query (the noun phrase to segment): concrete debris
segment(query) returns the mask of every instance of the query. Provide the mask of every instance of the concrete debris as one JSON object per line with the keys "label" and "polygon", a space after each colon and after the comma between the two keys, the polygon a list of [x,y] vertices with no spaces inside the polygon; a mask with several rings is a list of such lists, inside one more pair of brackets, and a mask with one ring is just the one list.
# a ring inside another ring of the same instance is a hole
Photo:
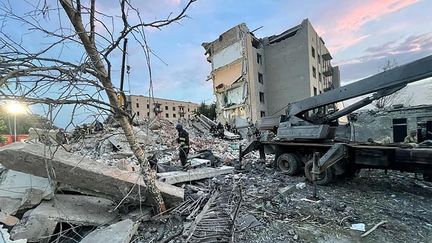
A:
{"label": "concrete debris", "polygon": [[106,242],[115,243],[129,243],[136,232],[138,228],[138,224],[129,219],[124,220],[106,227],[98,229],[92,232],[80,241],[80,243],[108,243]]}
{"label": "concrete debris", "polygon": [[354,230],[363,232],[367,231],[365,229],[365,224],[363,223],[359,223],[355,224],[352,224],[350,228],[352,230]]}
{"label": "concrete debris", "polygon": [[4,224],[8,226],[12,226],[18,223],[19,219],[13,216],[0,211],[0,223]]}
{"label": "concrete debris", "polygon": [[232,173],[234,171],[234,167],[227,166],[223,166],[218,168],[207,168],[209,167],[203,168],[193,169],[186,171],[177,171],[161,173],[157,173],[158,180],[170,184],[174,184],[191,181],[199,180],[207,178],[212,178],[219,175],[228,174]]}
{"label": "concrete debris", "polygon": [[211,161],[206,159],[193,158],[190,162],[191,162],[191,168],[195,168],[205,166],[209,166],[211,165]]}
{"label": "concrete debris", "polygon": [[51,219],[44,215],[32,215],[32,210],[28,210],[23,216],[19,223],[14,226],[11,231],[11,239],[15,240],[24,239],[28,240],[30,242],[38,242],[42,240],[48,240],[54,232],[58,222],[52,219]]}
{"label": "concrete debris", "polygon": [[246,214],[239,216],[236,220],[236,226],[238,231],[242,231],[248,229],[249,229],[263,225],[252,215],[250,214]]}
{"label": "concrete debris", "polygon": [[0,212],[10,215],[14,215],[18,210],[32,207],[39,204],[44,199],[49,199],[53,197],[53,191],[49,182],[48,179],[11,170],[5,170],[0,175]]}
{"label": "concrete debris", "polygon": [[112,211],[116,205],[111,201],[107,199],[90,196],[59,194],[52,200],[43,202],[33,210],[27,211],[18,224],[14,226],[11,232],[12,239],[27,239],[30,241],[38,241],[51,235],[55,229],[58,222],[66,222],[75,225],[93,225],[98,226],[117,221],[120,217],[117,213]]}
{"label": "concrete debris", "polygon": [[238,135],[228,131],[224,131],[224,134],[225,138],[229,139],[230,140],[235,140],[240,139],[240,135]]}
{"label": "concrete debris", "polygon": [[[140,202],[145,201],[145,194],[142,188],[146,188],[141,175],[135,172],[123,171],[116,168],[106,166],[102,164],[96,163],[92,160],[58,149],[52,157],[50,161],[56,174],[56,180],[65,184],[72,185],[77,188],[93,192],[97,195],[104,194],[108,198],[119,201],[125,199],[126,202]],[[46,149],[43,145],[37,144],[16,143],[11,145],[0,148],[0,161],[3,161],[3,165],[11,169],[39,176],[46,177],[47,173],[45,165],[46,161]],[[171,186],[158,181],[157,185],[165,199],[168,205],[174,205],[183,200],[183,189]],[[141,193],[137,193],[140,189]]]}
{"label": "concrete debris", "polygon": [[0,224],[0,242],[3,243],[27,243],[27,240],[25,239],[15,240],[15,241],[10,239],[10,235],[7,230],[2,227],[4,226]]}
{"label": "concrete debris", "polygon": [[[49,143],[34,138],[31,143],[16,143],[0,148],[0,160],[4,167],[0,164],[0,222],[11,227],[11,239],[16,240],[25,240],[30,242],[55,241],[65,237],[71,237],[80,241],[80,236],[88,234],[81,242],[129,242],[137,230],[139,224],[134,222],[149,222],[153,221],[152,208],[137,204],[146,202],[146,187],[139,172],[140,168],[137,160],[130,149],[121,128],[115,124],[105,125],[103,130],[89,132],[85,129],[79,128],[74,131],[66,150],[56,146],[55,142]],[[238,141],[238,135],[226,133],[225,138],[215,137],[210,131],[217,124],[205,117],[196,120],[182,123],[189,134],[191,143],[189,158],[191,165],[190,171],[179,171],[181,167],[178,158],[178,145],[175,140],[177,133],[174,124],[166,120],[160,119],[140,121],[134,129],[135,136],[142,147],[152,167],[159,171],[156,183],[168,207],[181,206],[185,208],[180,215],[186,215],[189,221],[194,220],[214,190],[215,186],[226,183],[232,188],[231,179],[234,167],[227,166],[235,163],[240,144],[245,145],[243,140]],[[191,237],[201,237],[202,230],[210,232],[207,228],[215,211],[224,216],[220,223],[231,218],[225,211],[229,205],[219,208],[222,203],[230,202],[231,189],[221,192],[211,209]],[[222,226],[224,237],[228,237],[234,226],[231,222]],[[68,235],[67,229],[62,229],[65,225],[73,226],[75,234]],[[184,226],[176,228],[174,235],[180,236]],[[188,182],[187,186],[178,187],[171,185]],[[92,226],[101,227],[89,234]],[[188,199],[183,201],[185,189],[188,193]],[[174,239],[173,235],[157,239]],[[248,158],[259,158],[253,152]],[[48,179],[48,170],[52,180]],[[119,205],[121,210],[114,210]],[[237,139],[230,142],[228,138]]]}
{"label": "concrete debris", "polygon": [[303,182],[301,183],[296,184],[296,189],[299,189],[300,190],[305,188],[306,187],[306,183]]}
{"label": "concrete debris", "polygon": [[287,186],[279,189],[278,191],[281,196],[285,197],[293,193],[296,189],[297,188],[296,185],[289,185],[291,186]]}

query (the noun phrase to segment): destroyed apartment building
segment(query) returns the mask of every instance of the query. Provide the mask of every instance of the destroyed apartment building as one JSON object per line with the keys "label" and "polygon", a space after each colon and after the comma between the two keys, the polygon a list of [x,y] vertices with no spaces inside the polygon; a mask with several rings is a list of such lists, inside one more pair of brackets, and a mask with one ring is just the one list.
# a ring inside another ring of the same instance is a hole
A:
{"label": "destroyed apartment building", "polygon": [[397,143],[404,142],[404,138],[411,132],[416,132],[417,140],[420,143],[426,140],[432,140],[432,105],[421,105],[404,107],[403,105],[393,105],[392,107],[376,110],[361,110],[355,113],[350,114],[349,118],[351,126],[351,137],[354,141],[365,142],[371,139],[378,142]]}
{"label": "destroyed apartment building", "polygon": [[167,99],[137,95],[127,95],[126,99],[128,111],[132,114],[141,119],[148,118],[152,119],[156,117],[163,118],[172,122],[175,123],[179,121],[179,119],[191,119],[196,113],[199,104],[194,103],[185,101]]}
{"label": "destroyed apartment building", "polygon": [[258,39],[248,28],[245,24],[237,25],[219,36],[215,41],[208,43],[203,43],[208,62],[210,62],[212,67],[209,78],[213,83],[213,87],[216,98],[217,120],[223,123],[227,122],[240,128],[256,122],[262,117],[269,116],[276,116],[284,113],[288,103],[300,100],[308,97],[317,95],[340,86],[340,76],[338,67],[332,67],[331,62],[332,57],[326,46],[324,41],[313,28],[309,20],[305,19],[302,23],[280,34]]}

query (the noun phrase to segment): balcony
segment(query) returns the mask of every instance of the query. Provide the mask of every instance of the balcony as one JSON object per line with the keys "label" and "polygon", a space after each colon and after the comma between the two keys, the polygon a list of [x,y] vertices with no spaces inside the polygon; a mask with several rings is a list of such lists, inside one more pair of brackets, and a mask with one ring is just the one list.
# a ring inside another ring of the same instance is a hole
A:
{"label": "balcony", "polygon": [[332,57],[330,53],[326,53],[322,55],[322,58],[326,61],[328,61],[332,59]]}
{"label": "balcony", "polygon": [[330,64],[325,71],[323,73],[324,76],[328,77],[333,75],[333,68]]}

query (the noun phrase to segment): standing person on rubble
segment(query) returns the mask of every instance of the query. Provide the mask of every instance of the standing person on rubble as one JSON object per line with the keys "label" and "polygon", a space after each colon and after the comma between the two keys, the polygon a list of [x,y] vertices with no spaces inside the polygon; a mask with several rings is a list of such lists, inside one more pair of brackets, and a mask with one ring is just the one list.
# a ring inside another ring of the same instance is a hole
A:
{"label": "standing person on rubble", "polygon": [[217,131],[218,135],[220,138],[224,138],[224,128],[221,122],[220,121],[217,125]]}
{"label": "standing person on rubble", "polygon": [[58,132],[56,134],[56,140],[60,145],[67,144],[68,144],[68,140],[65,130],[62,128],[60,128]]}
{"label": "standing person on rubble", "polygon": [[417,139],[416,134],[417,136],[417,132],[416,130],[412,130],[409,135],[405,137],[404,142],[405,143],[417,143]]}
{"label": "standing person on rubble", "polygon": [[184,130],[182,125],[181,124],[177,124],[176,127],[177,132],[178,130],[178,135],[177,142],[180,144],[179,149],[179,157],[184,170],[188,170],[190,166],[190,164],[187,160],[187,156],[189,152],[189,134]]}

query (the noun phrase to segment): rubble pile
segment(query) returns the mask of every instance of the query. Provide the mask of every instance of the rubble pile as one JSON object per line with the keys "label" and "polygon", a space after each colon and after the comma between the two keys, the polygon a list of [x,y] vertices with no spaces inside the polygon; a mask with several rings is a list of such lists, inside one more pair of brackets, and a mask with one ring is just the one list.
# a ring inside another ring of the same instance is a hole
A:
{"label": "rubble pile", "polygon": [[39,142],[17,143],[0,148],[0,238],[8,242],[267,242],[275,241],[280,242],[389,242],[402,241],[429,242],[432,237],[432,208],[429,202],[432,197],[432,185],[415,177],[393,173],[388,175],[381,171],[362,171],[357,177],[347,179],[325,186],[316,186],[309,184],[304,176],[289,176],[275,169],[272,156],[267,156],[267,160],[260,160],[257,152],[250,152],[240,164],[237,158],[240,146],[246,144],[244,140],[234,141],[213,136],[204,125],[198,130],[194,121],[182,123],[190,137],[191,151],[188,157],[192,167],[186,171],[181,170],[178,161],[175,125],[165,120],[141,120],[134,127],[134,132],[151,163],[156,169],[157,185],[169,209],[155,216],[148,201],[146,186],[139,171],[139,167],[120,128],[114,124],[105,127],[98,132],[82,133],[79,138],[61,146],[48,146]]}
{"label": "rubble pile", "polygon": [[[72,238],[76,242],[101,242],[108,238],[114,238],[120,242],[129,242],[138,229],[138,221],[152,214],[142,176],[139,172],[139,166],[120,127],[115,124],[110,124],[97,131],[92,130],[91,126],[78,127],[79,131],[73,131],[68,143],[63,144],[53,139],[47,145],[46,141],[36,137],[32,141],[16,143],[0,148],[0,223],[6,227],[1,237],[10,236],[10,241],[17,240],[32,242],[61,242],[67,238]],[[238,146],[231,141],[215,138],[209,133],[204,133],[192,127],[188,122],[184,123],[192,142],[189,157],[191,168],[187,171],[180,171],[178,156],[175,125],[166,120],[160,119],[152,121],[141,120],[133,127],[135,136],[145,152],[150,162],[156,164],[158,180],[156,184],[161,192],[167,207],[172,208],[182,204],[191,192],[189,186],[186,198],[184,184],[218,177],[233,173],[234,167],[229,166],[236,157]],[[201,192],[202,202],[209,194]],[[195,213],[200,212],[197,206]],[[37,135],[43,135],[41,130]]]}

